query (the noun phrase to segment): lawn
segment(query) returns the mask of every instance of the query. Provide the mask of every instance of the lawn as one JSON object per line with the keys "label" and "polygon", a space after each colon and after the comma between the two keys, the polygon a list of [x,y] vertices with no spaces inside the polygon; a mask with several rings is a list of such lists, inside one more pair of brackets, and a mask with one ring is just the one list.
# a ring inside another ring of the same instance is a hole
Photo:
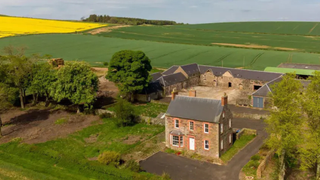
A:
{"label": "lawn", "polygon": [[255,135],[243,135],[237,140],[236,140],[232,147],[225,153],[221,156],[221,159],[225,162],[227,162],[232,159],[233,156],[235,155],[243,148],[252,140],[255,138]]}
{"label": "lawn", "polygon": [[35,53],[50,54],[54,57],[61,57],[67,60],[83,60],[88,62],[93,66],[102,66],[103,62],[109,61],[115,52],[126,49],[131,50],[139,50],[144,51],[151,60],[152,66],[167,68],[173,65],[181,65],[191,63],[196,63],[205,65],[209,65],[231,67],[244,67],[250,69],[262,70],[266,67],[276,66],[284,62],[319,64],[320,55],[318,54],[264,50],[259,50],[210,46],[189,45],[155,42],[139,40],[133,40],[102,37],[89,35],[69,34],[49,34],[47,35],[35,35],[15,37],[11,37],[0,39],[0,50],[8,45],[21,46],[25,46],[29,48],[25,51],[28,55]]}
{"label": "lawn", "polygon": [[144,141],[164,131],[164,126],[154,126],[143,124],[137,124],[133,126],[125,127],[117,127],[114,122],[114,119],[104,119],[102,124],[94,125],[84,129],[65,138],[55,140],[44,143],[36,144],[20,144],[18,140],[5,144],[0,145],[0,179],[88,179],[158,179],[158,177],[147,173],[135,173],[125,169],[118,169],[112,166],[108,166],[102,165],[96,161],[90,161],[90,159],[96,157],[101,153],[105,151],[115,151],[124,154],[130,151]]}
{"label": "lawn", "polygon": [[[139,104],[134,106],[136,114],[139,115],[155,118],[156,117],[161,113],[165,113],[167,110],[168,106],[167,104],[155,103],[149,103],[145,104]],[[114,112],[114,107],[112,106],[107,109]]]}

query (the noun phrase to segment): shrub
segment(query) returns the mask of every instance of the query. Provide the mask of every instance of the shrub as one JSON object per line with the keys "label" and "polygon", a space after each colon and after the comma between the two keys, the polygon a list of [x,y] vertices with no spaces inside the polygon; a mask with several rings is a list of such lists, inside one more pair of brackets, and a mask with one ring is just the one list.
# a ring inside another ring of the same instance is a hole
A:
{"label": "shrub", "polygon": [[161,176],[161,179],[164,180],[171,180],[170,175],[169,174],[164,172]]}
{"label": "shrub", "polygon": [[118,120],[117,125],[120,126],[125,126],[132,125],[135,123],[136,115],[135,109],[133,105],[127,101],[123,99],[119,98],[114,108],[116,116]]}
{"label": "shrub", "polygon": [[113,114],[109,113],[102,113],[104,114],[100,114],[99,116],[101,119],[108,118],[112,118],[113,116]]}
{"label": "shrub", "polygon": [[255,161],[259,161],[261,158],[259,155],[255,155],[251,157],[251,160]]}
{"label": "shrub", "polygon": [[109,64],[108,62],[104,62],[103,65],[107,67]]}
{"label": "shrub", "polygon": [[120,154],[116,152],[112,151],[106,151],[104,152],[98,156],[98,160],[101,164],[110,165],[118,166],[120,162]]}
{"label": "shrub", "polygon": [[165,152],[170,154],[174,154],[176,152],[172,149],[168,148],[164,150],[166,151]]}
{"label": "shrub", "polygon": [[140,165],[136,162],[134,160],[130,160],[126,162],[125,167],[125,168],[130,170],[134,172],[140,172],[141,170]]}

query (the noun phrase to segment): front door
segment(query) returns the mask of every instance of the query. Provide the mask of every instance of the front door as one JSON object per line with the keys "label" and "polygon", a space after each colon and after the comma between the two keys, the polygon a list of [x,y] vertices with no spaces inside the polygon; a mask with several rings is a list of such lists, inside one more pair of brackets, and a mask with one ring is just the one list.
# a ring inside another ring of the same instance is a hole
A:
{"label": "front door", "polygon": [[195,150],[195,142],[194,138],[189,138],[189,149],[191,150]]}

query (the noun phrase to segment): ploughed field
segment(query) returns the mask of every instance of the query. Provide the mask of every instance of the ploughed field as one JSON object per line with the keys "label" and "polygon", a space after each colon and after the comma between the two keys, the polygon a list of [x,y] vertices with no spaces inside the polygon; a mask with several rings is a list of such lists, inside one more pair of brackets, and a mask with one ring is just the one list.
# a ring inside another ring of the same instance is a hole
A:
{"label": "ploughed field", "polygon": [[226,47],[193,45],[170,43],[156,42],[140,40],[135,40],[116,38],[111,38],[99,36],[74,34],[44,34],[42,35],[35,35],[15,37],[11,37],[0,39],[0,49],[8,45],[21,46],[25,46],[29,48],[25,51],[28,54],[38,53],[43,54],[50,54],[54,57],[61,57],[67,60],[81,60],[89,62],[93,66],[102,66],[103,62],[109,61],[114,53],[121,50],[140,50],[146,53],[151,60],[153,66],[166,68],[175,65],[181,65],[191,63],[195,63],[209,65],[231,67],[242,67],[250,69],[262,70],[268,66],[276,66],[283,62],[306,63],[319,64],[320,54],[316,54],[288,51],[261,50]]}
{"label": "ploughed field", "polygon": [[[227,23],[188,25],[166,26],[134,26],[116,29],[111,32],[105,32],[98,34],[102,36],[142,40],[177,43],[187,44],[223,46],[242,48],[290,51],[309,52],[320,53],[320,26],[318,28],[317,23],[293,23],[295,22],[287,23],[286,22],[280,23],[261,22],[259,23]],[[268,24],[270,27],[266,28]]]}
{"label": "ploughed field", "polygon": [[73,33],[87,30],[101,27],[106,26],[106,24],[92,23],[78,22],[66,21],[50,20],[38,19],[28,18],[14,17],[4,16],[0,16],[0,26],[1,24],[0,33],[0,38],[11,36],[24,35],[29,34],[33,34],[56,33]]}

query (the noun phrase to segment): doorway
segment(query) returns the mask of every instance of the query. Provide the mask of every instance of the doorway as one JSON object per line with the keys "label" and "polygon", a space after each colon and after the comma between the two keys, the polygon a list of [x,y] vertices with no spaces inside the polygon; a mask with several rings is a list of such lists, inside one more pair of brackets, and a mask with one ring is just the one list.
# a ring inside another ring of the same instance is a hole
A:
{"label": "doorway", "polygon": [[189,140],[189,150],[195,150],[195,139],[190,137]]}
{"label": "doorway", "polygon": [[229,89],[230,88],[232,87],[232,83],[230,81],[228,84]]}

